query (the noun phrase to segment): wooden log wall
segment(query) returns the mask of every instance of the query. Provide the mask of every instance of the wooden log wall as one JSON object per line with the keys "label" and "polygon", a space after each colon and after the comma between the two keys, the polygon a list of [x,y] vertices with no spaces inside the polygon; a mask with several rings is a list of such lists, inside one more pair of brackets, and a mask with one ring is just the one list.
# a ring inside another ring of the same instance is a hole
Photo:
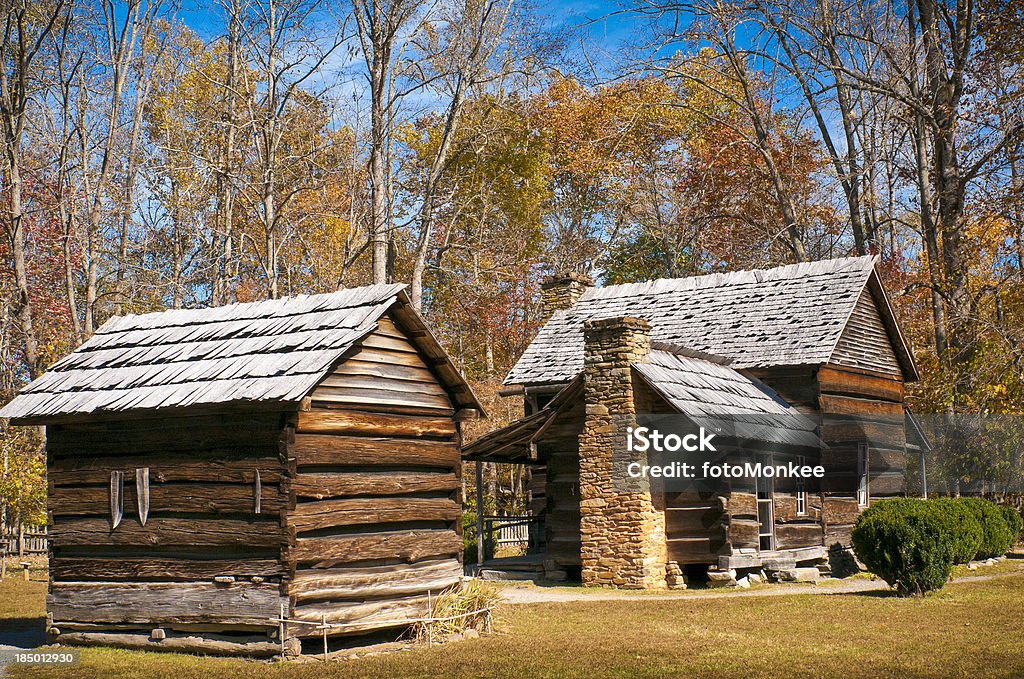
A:
{"label": "wooden log wall", "polygon": [[[391,621],[420,617],[427,611],[428,594],[436,594],[457,582],[461,575],[461,467],[455,411],[428,358],[419,352],[404,331],[390,319],[382,319],[378,330],[313,391],[309,407],[298,413],[288,455],[295,474],[290,486],[295,503],[286,520],[290,541],[286,559],[294,574],[287,586],[292,618],[316,622],[355,623],[345,631],[353,633],[394,625]],[[311,637],[319,634],[313,627],[295,626],[288,634]]]}
{"label": "wooden log wall", "polygon": [[[283,519],[288,503],[287,475],[284,461],[283,412],[246,413],[126,419],[48,426],[47,434],[50,540],[50,589],[47,606],[57,629],[81,636],[109,632],[146,634],[158,627],[187,632],[199,630],[256,631],[266,641],[278,628],[270,619],[279,615],[286,568],[280,557],[287,540]],[[124,474],[123,516],[119,525],[112,528],[110,475],[117,470]],[[136,469],[149,469],[149,512],[143,526],[137,502]]]}
{"label": "wooden log wall", "polygon": [[669,560],[682,564],[715,564],[731,536],[727,517],[720,492],[695,482],[690,488],[666,493],[665,498],[666,526],[666,536]]}
{"label": "wooden log wall", "polygon": [[868,493],[871,500],[904,495],[906,490],[907,455],[904,416],[904,385],[899,373],[883,374],[845,366],[828,365],[818,370],[819,400],[821,415],[821,438],[829,447],[822,453],[822,462],[826,469],[823,514],[826,546],[837,543],[849,545],[852,526],[863,507],[859,506],[857,496],[858,474],[858,450],[862,447],[866,450],[868,465]]}
{"label": "wooden log wall", "polygon": [[571,570],[581,568],[580,512],[579,501],[579,451],[578,436],[582,429],[584,418],[584,408],[582,399],[557,416],[544,432],[537,446],[538,456],[546,463],[544,497],[545,498],[544,519],[546,554],[561,567]]}
{"label": "wooden log wall", "polygon": [[[719,555],[727,548],[728,517],[724,510],[721,488],[695,481],[682,488],[682,480],[676,480],[667,487],[654,482],[651,487],[652,493],[659,495],[655,500],[655,505],[664,508],[667,552],[668,560],[683,564],[717,564]],[[673,415],[679,412],[642,381],[634,385],[634,395],[637,413]]]}

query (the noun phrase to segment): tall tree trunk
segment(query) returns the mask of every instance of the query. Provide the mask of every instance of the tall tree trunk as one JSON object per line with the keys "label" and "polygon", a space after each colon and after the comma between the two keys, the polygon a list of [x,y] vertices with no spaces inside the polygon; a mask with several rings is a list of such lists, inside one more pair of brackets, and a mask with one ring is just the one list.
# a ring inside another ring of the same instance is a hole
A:
{"label": "tall tree trunk", "polygon": [[26,365],[31,378],[39,376],[42,371],[36,334],[27,264],[27,238],[23,200],[22,151],[27,110],[30,99],[30,81],[35,57],[65,9],[63,1],[46,8],[33,20],[40,22],[41,30],[37,37],[29,34],[29,8],[26,0],[16,0],[6,6],[3,41],[0,45],[0,114],[2,118],[5,168],[8,197],[5,224],[17,294],[15,313],[19,326]]}
{"label": "tall tree trunk", "polygon": [[389,202],[388,197],[388,188],[389,182],[387,176],[390,172],[386,165],[387,148],[389,136],[389,115],[385,108],[385,97],[388,63],[390,59],[389,50],[383,50],[387,55],[374,55],[374,63],[371,68],[371,120],[369,166],[371,224],[371,255],[372,281],[375,285],[388,283]]}
{"label": "tall tree trunk", "polygon": [[237,73],[239,57],[240,31],[240,9],[238,0],[230,0],[227,10],[229,14],[228,23],[228,69],[225,85],[226,100],[224,115],[226,126],[218,157],[216,181],[216,224],[212,252],[213,268],[211,286],[211,301],[214,306],[227,303],[230,271],[234,245],[234,206],[235,186],[233,176],[235,165],[235,143],[238,125],[237,92],[239,81]]}

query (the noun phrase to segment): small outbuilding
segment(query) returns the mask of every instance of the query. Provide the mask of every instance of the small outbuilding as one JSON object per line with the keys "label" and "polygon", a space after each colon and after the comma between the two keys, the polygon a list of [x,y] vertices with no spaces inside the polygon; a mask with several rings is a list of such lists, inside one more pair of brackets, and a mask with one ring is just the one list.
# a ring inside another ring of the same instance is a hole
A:
{"label": "small outbuilding", "polygon": [[302,637],[321,637],[323,622],[333,624],[329,634],[362,634],[426,615],[430,597],[459,582],[462,575],[460,422],[481,412],[480,403],[398,285],[376,285],[321,295],[111,318],[88,341],[32,383],[0,411],[15,424],[45,425],[51,546],[48,615],[50,633],[55,641],[254,655],[295,652]]}

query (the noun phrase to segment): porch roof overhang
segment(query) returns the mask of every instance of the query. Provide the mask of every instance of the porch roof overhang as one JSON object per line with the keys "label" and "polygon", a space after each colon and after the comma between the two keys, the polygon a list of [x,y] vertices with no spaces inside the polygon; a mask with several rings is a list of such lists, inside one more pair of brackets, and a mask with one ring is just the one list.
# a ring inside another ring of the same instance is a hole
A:
{"label": "porch roof overhang", "polygon": [[569,383],[543,408],[504,427],[491,432],[463,447],[462,459],[468,461],[478,461],[523,464],[538,463],[538,458],[535,443],[563,409],[582,397],[583,380],[580,374]]}

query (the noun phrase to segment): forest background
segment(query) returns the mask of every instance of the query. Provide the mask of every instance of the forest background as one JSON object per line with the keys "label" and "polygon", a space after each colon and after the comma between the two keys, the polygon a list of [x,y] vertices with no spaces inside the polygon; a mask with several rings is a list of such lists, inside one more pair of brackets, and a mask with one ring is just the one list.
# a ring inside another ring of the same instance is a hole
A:
{"label": "forest background", "polygon": [[[84,341],[111,315],[214,305],[400,281],[487,405],[492,419],[475,425],[478,434],[521,415],[521,400],[498,397],[501,379],[539,328],[539,282],[549,273],[576,270],[608,283],[702,274],[851,255],[875,254],[923,375],[907,397],[917,412],[1020,414],[1024,397],[1024,7],[1008,0],[661,0],[537,5],[524,0],[230,0],[201,5],[155,0],[4,0],[0,49],[0,298],[0,402]],[[3,424],[0,498],[10,521],[45,522],[45,470],[39,431]],[[489,492],[509,511],[522,503],[523,471],[488,468]]]}

